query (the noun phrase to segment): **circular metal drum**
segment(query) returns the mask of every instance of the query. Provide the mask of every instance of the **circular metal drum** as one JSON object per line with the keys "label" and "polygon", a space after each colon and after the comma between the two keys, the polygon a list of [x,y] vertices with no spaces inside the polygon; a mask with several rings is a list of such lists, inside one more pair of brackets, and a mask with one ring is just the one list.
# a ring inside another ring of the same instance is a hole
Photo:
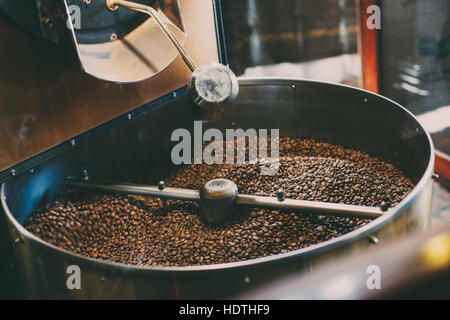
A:
{"label": "circular metal drum", "polygon": [[[29,297],[52,298],[216,298],[229,297],[292,272],[301,270],[310,271],[320,262],[328,261],[344,253],[358,254],[372,246],[378,245],[416,230],[425,230],[429,224],[431,210],[434,149],[429,136],[411,113],[391,100],[366,91],[344,86],[319,82],[284,79],[240,79],[240,93],[230,113],[218,122],[204,124],[205,129],[214,127],[223,130],[227,128],[280,128],[280,136],[297,136],[335,143],[380,156],[396,165],[416,184],[415,188],[392,210],[364,226],[347,234],[312,246],[282,254],[240,262],[201,266],[177,267],[140,267],[115,263],[108,263],[71,253],[44,242],[24,229],[22,225],[28,216],[38,207],[50,201],[64,190],[64,182],[67,176],[81,177],[83,170],[88,169],[91,176],[108,161],[139,150],[152,151],[170,145],[170,133],[177,128],[185,128],[193,132],[193,117],[182,99],[155,110],[140,118],[109,130],[37,167],[34,171],[16,176],[2,185],[1,202],[8,225],[17,267],[25,292]],[[77,265],[81,272],[81,290],[69,290],[66,285],[68,276],[67,267]]]}

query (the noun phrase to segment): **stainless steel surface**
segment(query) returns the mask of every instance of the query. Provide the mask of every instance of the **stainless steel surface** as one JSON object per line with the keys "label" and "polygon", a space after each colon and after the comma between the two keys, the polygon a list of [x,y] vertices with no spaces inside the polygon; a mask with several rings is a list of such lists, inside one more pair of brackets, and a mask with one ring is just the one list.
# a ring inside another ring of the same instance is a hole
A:
{"label": "stainless steel surface", "polygon": [[234,102],[239,92],[239,83],[234,73],[231,69],[224,65],[216,63],[211,63],[200,67],[194,71],[189,82],[188,89],[188,93],[193,101],[193,114],[205,121],[216,121],[222,118],[230,109],[231,104]]}
{"label": "stainless steel surface", "polygon": [[219,119],[224,116],[229,109],[229,107],[236,98],[239,91],[239,87],[237,79],[233,71],[226,66],[218,63],[213,63],[201,66],[199,69],[193,60],[163,19],[156,10],[152,7],[128,1],[120,0],[105,0],[108,8],[113,11],[117,10],[120,6],[133,10],[143,12],[147,14],[154,19],[162,31],[178,52],[186,64],[193,73],[189,82],[188,90],[193,102],[192,110],[194,114],[199,115],[204,120],[214,121]]}
{"label": "stainless steel surface", "polygon": [[[116,36],[109,41],[95,41],[91,43],[83,42],[81,36],[84,29],[78,29],[70,19],[71,30],[73,34],[74,43],[81,65],[85,72],[99,79],[119,83],[135,83],[152,77],[168,67],[177,57],[178,52],[167,39],[165,34],[161,32],[161,28],[171,35],[170,40],[179,45],[186,42],[187,36],[183,18],[183,11],[178,0],[164,0],[167,13],[160,9],[156,10],[144,5],[133,6],[153,17],[146,20],[129,33],[120,38]],[[67,13],[70,17],[69,1],[65,0]],[[168,17],[180,17],[179,21],[169,19]],[[105,2],[103,2],[104,11],[109,11]],[[90,11],[89,6],[83,12]],[[85,16],[81,13],[81,20]],[[97,7],[96,12],[101,12]],[[117,16],[116,20],[121,21]],[[124,5],[129,3],[125,1]],[[118,13],[110,13],[113,15]]]}
{"label": "stainless steel surface", "polygon": [[155,20],[161,30],[176,49],[188,67],[193,72],[188,87],[189,93],[195,105],[208,111],[204,113],[197,109],[197,113],[215,115],[216,118],[210,120],[218,120],[217,114],[223,116],[226,109],[236,98],[239,91],[239,87],[237,79],[233,71],[226,66],[218,63],[213,63],[201,66],[199,69],[193,60],[182,44],[178,40],[174,33],[170,30],[167,24],[156,10],[150,6],[123,0],[105,0],[109,10],[114,11],[121,7],[145,13]]}
{"label": "stainless steel surface", "polygon": [[[167,38],[172,44],[175,48],[191,71],[194,72],[197,68],[195,63],[183,46],[177,38],[175,34],[170,29],[167,23],[167,19],[165,19],[152,7],[128,1],[120,0],[105,0],[108,8],[113,11],[117,10],[119,6],[123,7],[148,14],[152,18],[154,19],[158,26]],[[154,44],[158,47],[158,44]]]}
{"label": "stainless steel surface", "polygon": [[[71,139],[122,115],[127,114],[143,104],[163,98],[160,105],[178,97],[167,96],[188,83],[191,73],[181,58],[176,58],[174,62],[155,77],[135,84],[123,85],[102,81],[88,75],[68,58],[69,47],[60,48],[32,36],[19,29],[0,11],[0,42],[9,44],[0,46],[0,60],[8,63],[0,63],[0,171],[11,170],[11,167],[58,145],[68,144]],[[179,0],[187,32],[185,47],[200,65],[219,61],[219,57],[215,18],[214,2],[201,0]],[[155,31],[170,50],[176,51],[157,27]],[[144,34],[142,40],[148,42],[150,35]]]}
{"label": "stainless steel surface", "polygon": [[[404,171],[416,184],[412,192],[393,209],[363,227],[342,236],[302,249],[282,254],[240,262],[215,265],[179,267],[139,267],[90,259],[58,248],[39,239],[24,229],[22,224],[29,214],[41,203],[45,203],[64,191],[66,176],[82,177],[82,171],[88,167],[90,177],[94,178],[111,159],[124,160],[136,151],[146,150],[150,153],[167,148],[171,133],[176,128],[186,128],[193,133],[193,118],[186,106],[187,101],[183,99],[152,112],[145,117],[113,130],[38,167],[33,172],[21,173],[2,185],[1,200],[11,239],[23,239],[18,243],[12,243],[24,289],[28,297],[93,298],[218,298],[237,294],[294,272],[313,270],[321,262],[334,260],[343,254],[358,255],[375,245],[369,240],[376,236],[380,246],[413,232],[427,229],[429,224],[433,182],[434,148],[429,136],[414,116],[393,101],[363,90],[325,83],[287,79],[240,79],[241,91],[229,114],[219,122],[203,126],[222,129],[231,128],[280,128],[280,135],[310,137],[367,151],[391,162]],[[67,290],[64,285],[67,279],[66,268],[72,264],[80,266],[82,273],[82,290]]]}
{"label": "stainless steel surface", "polygon": [[239,90],[239,86],[238,81],[232,70],[222,64],[214,63],[204,65],[194,71],[189,84],[189,91],[194,102],[201,107],[207,110],[215,108],[220,104],[227,105],[231,104],[237,97]]}

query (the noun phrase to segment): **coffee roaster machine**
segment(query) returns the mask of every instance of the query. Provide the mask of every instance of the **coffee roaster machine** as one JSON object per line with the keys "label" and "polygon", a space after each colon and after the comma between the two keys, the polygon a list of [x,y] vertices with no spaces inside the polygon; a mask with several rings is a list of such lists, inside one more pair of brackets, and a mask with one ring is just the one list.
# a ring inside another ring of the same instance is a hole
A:
{"label": "coffee roaster machine", "polygon": [[[241,262],[218,265],[187,267],[140,267],[99,261],[62,250],[39,239],[23,228],[24,221],[33,210],[51,201],[66,188],[66,177],[93,177],[113,159],[125,159],[132,153],[151,153],[155,150],[170,150],[170,133],[178,127],[193,131],[194,114],[189,106],[192,99],[187,88],[193,69],[173,43],[179,43],[198,67],[212,63],[227,64],[219,0],[143,0],[135,2],[152,7],[176,39],[168,39],[153,16],[124,7],[110,8],[105,0],[27,0],[21,1],[7,0],[0,3],[0,122],[0,153],[2,256],[7,291],[17,288],[19,297],[34,298],[214,298],[231,297],[293,272],[314,270],[315,266],[345,254],[357,254],[415,231],[428,229],[430,221],[434,149],[429,136],[411,113],[391,100],[363,90],[340,85],[295,79],[239,79],[239,93],[228,113],[212,122],[204,122],[204,128],[280,128],[280,134],[315,138],[367,151],[391,161],[413,179],[416,187],[402,202],[365,226],[343,236],[306,248],[283,254]],[[69,265],[78,265],[82,273],[81,290],[69,290],[66,285]]]}

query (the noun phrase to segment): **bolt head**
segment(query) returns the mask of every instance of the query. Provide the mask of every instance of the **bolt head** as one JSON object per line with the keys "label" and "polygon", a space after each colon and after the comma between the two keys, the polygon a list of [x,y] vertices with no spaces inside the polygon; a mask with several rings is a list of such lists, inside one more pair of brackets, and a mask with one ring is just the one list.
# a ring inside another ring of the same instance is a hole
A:
{"label": "bolt head", "polygon": [[277,192],[277,197],[279,201],[284,201],[285,199],[285,193],[283,188],[280,188]]}
{"label": "bolt head", "polygon": [[388,211],[389,207],[389,205],[386,201],[382,201],[380,205],[380,209],[384,212]]}

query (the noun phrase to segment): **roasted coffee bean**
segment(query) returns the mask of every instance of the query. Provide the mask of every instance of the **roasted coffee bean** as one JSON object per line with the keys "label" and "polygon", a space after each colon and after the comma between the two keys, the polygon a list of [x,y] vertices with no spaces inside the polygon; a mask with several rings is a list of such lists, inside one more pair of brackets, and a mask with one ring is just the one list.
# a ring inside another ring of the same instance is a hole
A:
{"label": "roasted coffee bean", "polygon": [[[142,266],[173,266],[204,265],[240,261],[282,253],[307,247],[345,234],[366,224],[368,220],[320,216],[275,210],[247,209],[241,208],[232,219],[221,226],[206,225],[200,218],[198,204],[189,202],[168,200],[168,215],[162,215],[161,200],[144,196],[101,194],[73,190],[34,212],[24,224],[27,229],[42,239],[63,249],[98,259]],[[106,170],[99,178],[157,185],[160,180],[165,180],[168,186],[198,189],[208,180],[221,177],[233,180],[242,194],[276,196],[279,189],[284,188],[286,198],[370,206],[379,206],[383,201],[392,207],[403,199],[414,187],[413,183],[391,164],[362,152],[312,140],[293,138],[280,138],[280,168],[275,176],[262,176],[259,164],[188,165],[174,166],[164,153],[122,161]]]}

